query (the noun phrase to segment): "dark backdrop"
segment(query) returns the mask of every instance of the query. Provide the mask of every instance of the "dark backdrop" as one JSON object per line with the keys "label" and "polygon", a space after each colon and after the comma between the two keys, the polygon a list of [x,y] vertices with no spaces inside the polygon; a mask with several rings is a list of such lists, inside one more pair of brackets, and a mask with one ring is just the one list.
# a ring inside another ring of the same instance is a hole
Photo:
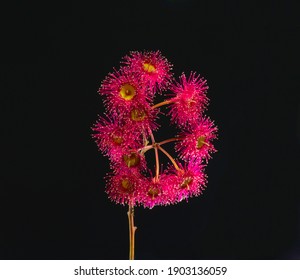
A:
{"label": "dark backdrop", "polygon": [[51,4],[36,5],[13,3],[2,9],[1,77],[1,142],[0,249],[0,259],[128,259],[128,234],[126,208],[110,202],[104,192],[104,176],[108,170],[108,160],[101,155],[91,137],[90,127],[103,112],[102,101],[97,92],[102,80],[113,67],[118,67],[120,58],[132,50],[159,50],[173,63],[176,77],[182,72],[196,71],[208,80],[211,103],[207,113],[219,126],[219,140],[215,142],[218,151],[208,165],[208,186],[202,196],[174,206],[136,209],[136,259],[300,259],[299,183],[297,179],[299,171],[299,91],[297,84],[299,64],[296,69],[296,44],[299,31],[296,9],[289,1],[263,1],[258,5],[244,1],[197,1],[164,0],[160,1],[99,1],[98,5],[88,4],[57,5]]}

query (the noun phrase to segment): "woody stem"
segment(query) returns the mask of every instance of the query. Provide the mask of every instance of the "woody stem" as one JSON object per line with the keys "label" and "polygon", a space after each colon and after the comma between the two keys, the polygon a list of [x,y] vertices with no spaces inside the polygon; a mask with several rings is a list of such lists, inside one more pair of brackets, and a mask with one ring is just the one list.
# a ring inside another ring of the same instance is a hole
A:
{"label": "woody stem", "polygon": [[129,260],[134,260],[135,242],[135,232],[137,228],[137,227],[134,226],[134,208],[133,206],[129,204],[129,208],[127,213],[128,217],[129,225]]}

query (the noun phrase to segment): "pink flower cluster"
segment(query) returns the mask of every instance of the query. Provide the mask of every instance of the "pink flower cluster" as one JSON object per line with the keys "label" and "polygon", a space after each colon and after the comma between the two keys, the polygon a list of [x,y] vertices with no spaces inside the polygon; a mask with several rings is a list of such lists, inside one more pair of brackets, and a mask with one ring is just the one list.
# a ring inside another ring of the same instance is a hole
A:
{"label": "pink flower cluster", "polygon": [[[101,117],[92,128],[94,132],[93,136],[99,148],[110,160],[112,172],[106,176],[107,184],[106,191],[111,200],[121,204],[140,205],[151,208],[157,205],[167,205],[177,203],[184,199],[201,194],[206,184],[205,166],[212,153],[216,151],[212,143],[216,137],[217,129],[213,122],[203,114],[209,102],[206,94],[208,87],[205,80],[194,72],[187,76],[183,73],[177,82],[173,80],[172,66],[159,51],[146,51],[142,52],[132,52],[123,58],[120,69],[109,74],[103,81],[98,93],[104,98],[104,104],[107,112],[105,117]],[[158,128],[159,107],[167,105],[171,123],[177,126],[181,132],[177,136],[160,142],[156,142],[153,134]],[[174,140],[176,149],[182,162],[177,161],[161,146]],[[145,157],[145,153],[154,149],[156,162],[155,171],[149,170]],[[159,158],[160,153],[164,154],[170,159],[170,164],[162,171],[160,167]],[[166,100],[157,104],[153,101],[156,93],[162,94],[166,90],[170,91]]]}

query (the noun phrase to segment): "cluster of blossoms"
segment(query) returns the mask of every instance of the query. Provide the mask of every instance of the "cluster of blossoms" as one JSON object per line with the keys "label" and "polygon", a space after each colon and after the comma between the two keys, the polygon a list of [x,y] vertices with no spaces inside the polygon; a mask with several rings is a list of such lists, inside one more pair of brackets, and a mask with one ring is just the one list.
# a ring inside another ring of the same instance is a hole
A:
{"label": "cluster of blossoms", "polygon": [[[212,153],[216,151],[212,143],[216,136],[217,129],[212,121],[203,114],[208,104],[206,80],[192,72],[188,77],[183,73],[177,82],[173,80],[172,66],[159,51],[151,52],[132,52],[123,58],[120,69],[109,74],[102,83],[99,92],[104,99],[104,104],[107,111],[106,117],[101,117],[92,128],[94,132],[93,136],[99,148],[110,160],[112,172],[107,175],[107,184],[106,191],[110,198],[117,203],[126,204],[133,206],[140,205],[151,208],[156,205],[169,205],[202,193],[206,183],[205,166]],[[158,122],[159,108],[164,105],[169,108],[168,114],[172,123],[178,127],[181,132],[175,137],[156,143],[153,133],[159,128]],[[145,157],[145,153],[153,149],[155,153],[155,173],[148,169]],[[173,158],[162,146],[174,140],[175,148],[181,161]],[[162,94],[166,90],[170,91],[166,100],[157,104],[153,104],[153,100],[156,93]],[[164,154],[170,159],[170,163],[163,171],[159,162],[159,152]]]}

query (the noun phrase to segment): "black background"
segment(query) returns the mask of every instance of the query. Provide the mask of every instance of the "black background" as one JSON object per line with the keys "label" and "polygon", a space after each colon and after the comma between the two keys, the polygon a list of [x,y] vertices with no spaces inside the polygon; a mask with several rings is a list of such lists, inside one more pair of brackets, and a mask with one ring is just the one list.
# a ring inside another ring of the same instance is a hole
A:
{"label": "black background", "polygon": [[160,1],[101,1],[96,5],[84,3],[68,5],[14,3],[2,8],[1,25],[1,117],[1,142],[0,247],[0,259],[128,259],[128,234],[126,208],[109,201],[104,191],[104,174],[109,171],[108,160],[101,155],[91,137],[90,127],[103,112],[102,101],[97,92],[102,80],[113,67],[118,67],[120,59],[131,50],[159,50],[173,63],[176,78],[182,72],[196,71],[206,78],[210,87],[208,94],[211,102],[207,113],[219,126],[219,138],[215,143],[218,151],[208,165],[208,187],[202,196],[174,206],[136,209],[136,259],[300,259],[300,222],[299,189],[299,148],[300,130],[298,73],[296,65],[297,39],[299,28],[297,9],[288,1],[262,1],[259,5],[242,1],[203,1],[164,0]]}

